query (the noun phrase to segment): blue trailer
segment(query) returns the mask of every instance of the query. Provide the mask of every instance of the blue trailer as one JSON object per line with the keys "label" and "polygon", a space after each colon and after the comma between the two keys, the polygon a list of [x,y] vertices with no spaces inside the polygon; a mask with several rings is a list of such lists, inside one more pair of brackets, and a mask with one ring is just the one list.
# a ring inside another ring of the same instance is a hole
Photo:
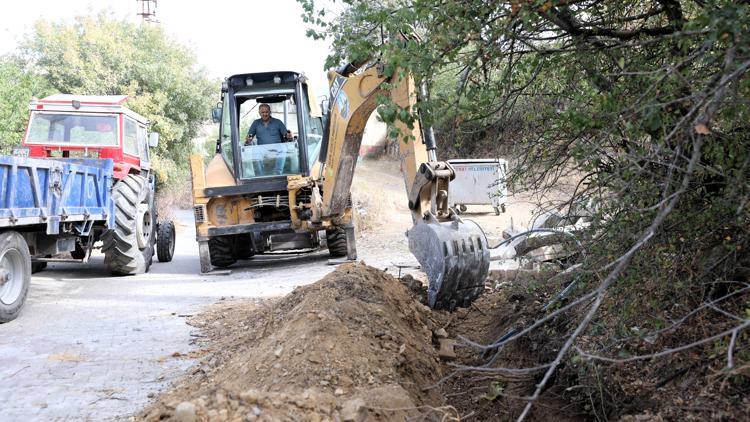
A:
{"label": "blue trailer", "polygon": [[[61,260],[87,262],[93,244],[102,234],[115,225],[114,205],[111,195],[114,162],[110,159],[83,159],[63,158],[53,160],[11,156],[0,156],[0,323],[12,320],[19,314],[27,296],[32,270],[40,270],[50,261]],[[55,256],[68,253],[74,258],[60,259]]]}

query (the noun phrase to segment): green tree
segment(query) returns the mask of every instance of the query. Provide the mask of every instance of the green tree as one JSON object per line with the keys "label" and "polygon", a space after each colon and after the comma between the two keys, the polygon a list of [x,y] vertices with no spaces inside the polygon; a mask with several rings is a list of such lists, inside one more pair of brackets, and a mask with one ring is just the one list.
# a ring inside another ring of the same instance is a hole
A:
{"label": "green tree", "polygon": [[0,154],[7,154],[12,147],[20,144],[24,135],[28,118],[28,108],[29,100],[33,97],[42,97],[54,91],[44,78],[24,70],[23,66],[16,60],[9,56],[0,57]]}
{"label": "green tree", "polygon": [[187,156],[192,150],[192,140],[197,134],[202,123],[208,118],[213,97],[218,88],[218,82],[209,79],[204,69],[198,66],[194,54],[186,47],[169,38],[160,27],[151,25],[136,25],[126,21],[114,19],[103,12],[97,15],[77,17],[73,23],[38,21],[32,35],[22,43],[20,56],[28,63],[31,70],[47,79],[53,88],[64,93],[99,95],[126,94],[130,96],[127,105],[151,121],[153,129],[161,134],[160,143],[156,152],[162,157],[173,161],[179,166],[185,166]]}
{"label": "green tree", "polygon": [[[741,282],[748,282],[750,223],[750,2],[723,0],[682,1],[678,0],[523,0],[501,1],[473,0],[396,0],[377,2],[346,0],[344,13],[333,17],[310,0],[301,0],[312,36],[332,38],[335,51],[329,63],[375,57],[392,66],[405,69],[431,86],[431,98],[421,104],[422,118],[465,142],[489,142],[482,135],[493,131],[512,154],[514,165],[510,180],[516,189],[545,191],[566,175],[580,181],[573,194],[554,205],[574,215],[580,203],[598,203],[590,227],[580,236],[587,253],[581,256],[580,303],[586,304],[569,331],[570,335],[532,397],[536,397],[574,344],[599,358],[637,343],[632,337],[618,336],[622,327],[638,326],[642,336],[648,336],[680,316],[690,313],[708,318],[704,333],[727,333],[735,329],[729,348],[747,349],[750,320],[742,307],[750,299]],[[704,348],[702,365],[719,365],[706,346],[709,335],[690,331],[689,323],[677,325],[678,343],[694,341],[691,347]],[[729,294],[739,296],[731,314],[709,312],[709,300],[726,300]],[[579,335],[593,334],[587,329],[593,321],[604,334],[585,345],[576,342]],[[745,376],[735,386],[748,385]],[[602,396],[602,407],[611,404]],[[617,416],[605,413],[597,418]]]}

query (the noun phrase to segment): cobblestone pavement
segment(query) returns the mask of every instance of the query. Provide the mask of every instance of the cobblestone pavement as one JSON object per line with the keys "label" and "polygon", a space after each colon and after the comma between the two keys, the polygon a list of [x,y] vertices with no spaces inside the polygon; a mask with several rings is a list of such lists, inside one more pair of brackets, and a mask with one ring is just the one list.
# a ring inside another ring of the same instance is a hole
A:
{"label": "cobblestone pavement", "polygon": [[88,265],[61,263],[50,264],[49,269],[33,275],[29,296],[20,317],[0,327],[0,421],[56,420],[116,420],[127,419],[146,405],[149,397],[185,373],[193,362],[184,356],[192,349],[190,343],[194,329],[186,324],[185,317],[200,311],[202,306],[233,297],[270,297],[286,294],[296,286],[315,281],[335,268],[327,264],[328,255],[323,252],[301,256],[268,259],[262,255],[234,266],[232,274],[227,276],[200,276],[196,243],[190,213],[183,212],[179,214],[178,234],[174,260],[170,263],[155,262],[149,274],[127,277],[109,277],[101,256],[95,256]]}

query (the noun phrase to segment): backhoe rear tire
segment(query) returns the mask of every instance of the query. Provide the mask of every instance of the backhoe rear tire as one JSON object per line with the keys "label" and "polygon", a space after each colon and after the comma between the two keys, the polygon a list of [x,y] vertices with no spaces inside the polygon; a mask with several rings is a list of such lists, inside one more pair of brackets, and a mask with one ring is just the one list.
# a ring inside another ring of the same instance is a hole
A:
{"label": "backhoe rear tire", "polygon": [[208,242],[211,264],[215,267],[224,268],[231,265],[237,261],[234,250],[234,238],[231,236],[220,236],[211,238],[210,238]]}
{"label": "backhoe rear tire", "polygon": [[333,227],[326,230],[326,240],[329,253],[332,257],[343,257],[347,255],[347,246],[346,233],[344,227]]}
{"label": "backhoe rear tire", "polygon": [[103,243],[102,250],[105,255],[105,261],[110,272],[115,275],[133,275],[147,272],[153,260],[155,237],[155,215],[153,195],[146,177],[131,174],[116,183],[112,190],[112,199],[115,205],[115,228],[106,231],[101,238]]}

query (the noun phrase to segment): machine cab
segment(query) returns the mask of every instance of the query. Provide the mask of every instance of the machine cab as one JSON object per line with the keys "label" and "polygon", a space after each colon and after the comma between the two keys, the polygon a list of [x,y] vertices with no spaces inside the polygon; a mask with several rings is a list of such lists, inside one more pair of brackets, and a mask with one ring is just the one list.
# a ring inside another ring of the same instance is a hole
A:
{"label": "machine cab", "polygon": [[57,94],[38,100],[32,100],[29,105],[30,117],[23,143],[16,154],[26,154],[32,157],[41,158],[101,159],[110,158],[114,161],[114,170],[115,178],[120,179],[130,173],[138,173],[150,169],[149,147],[156,147],[159,136],[155,133],[147,134],[148,120],[125,106],[128,97],[124,95],[108,95],[104,96]]}
{"label": "machine cab", "polygon": [[[285,180],[287,175],[310,175],[311,165],[317,161],[323,138],[323,128],[320,110],[304,75],[289,71],[242,74],[231,76],[223,83],[221,107],[214,109],[213,118],[220,126],[218,148],[226,164],[239,184],[260,178],[276,178]],[[259,114],[261,108],[270,108],[270,119],[264,121]],[[251,132],[256,134],[251,138],[247,135]]]}

